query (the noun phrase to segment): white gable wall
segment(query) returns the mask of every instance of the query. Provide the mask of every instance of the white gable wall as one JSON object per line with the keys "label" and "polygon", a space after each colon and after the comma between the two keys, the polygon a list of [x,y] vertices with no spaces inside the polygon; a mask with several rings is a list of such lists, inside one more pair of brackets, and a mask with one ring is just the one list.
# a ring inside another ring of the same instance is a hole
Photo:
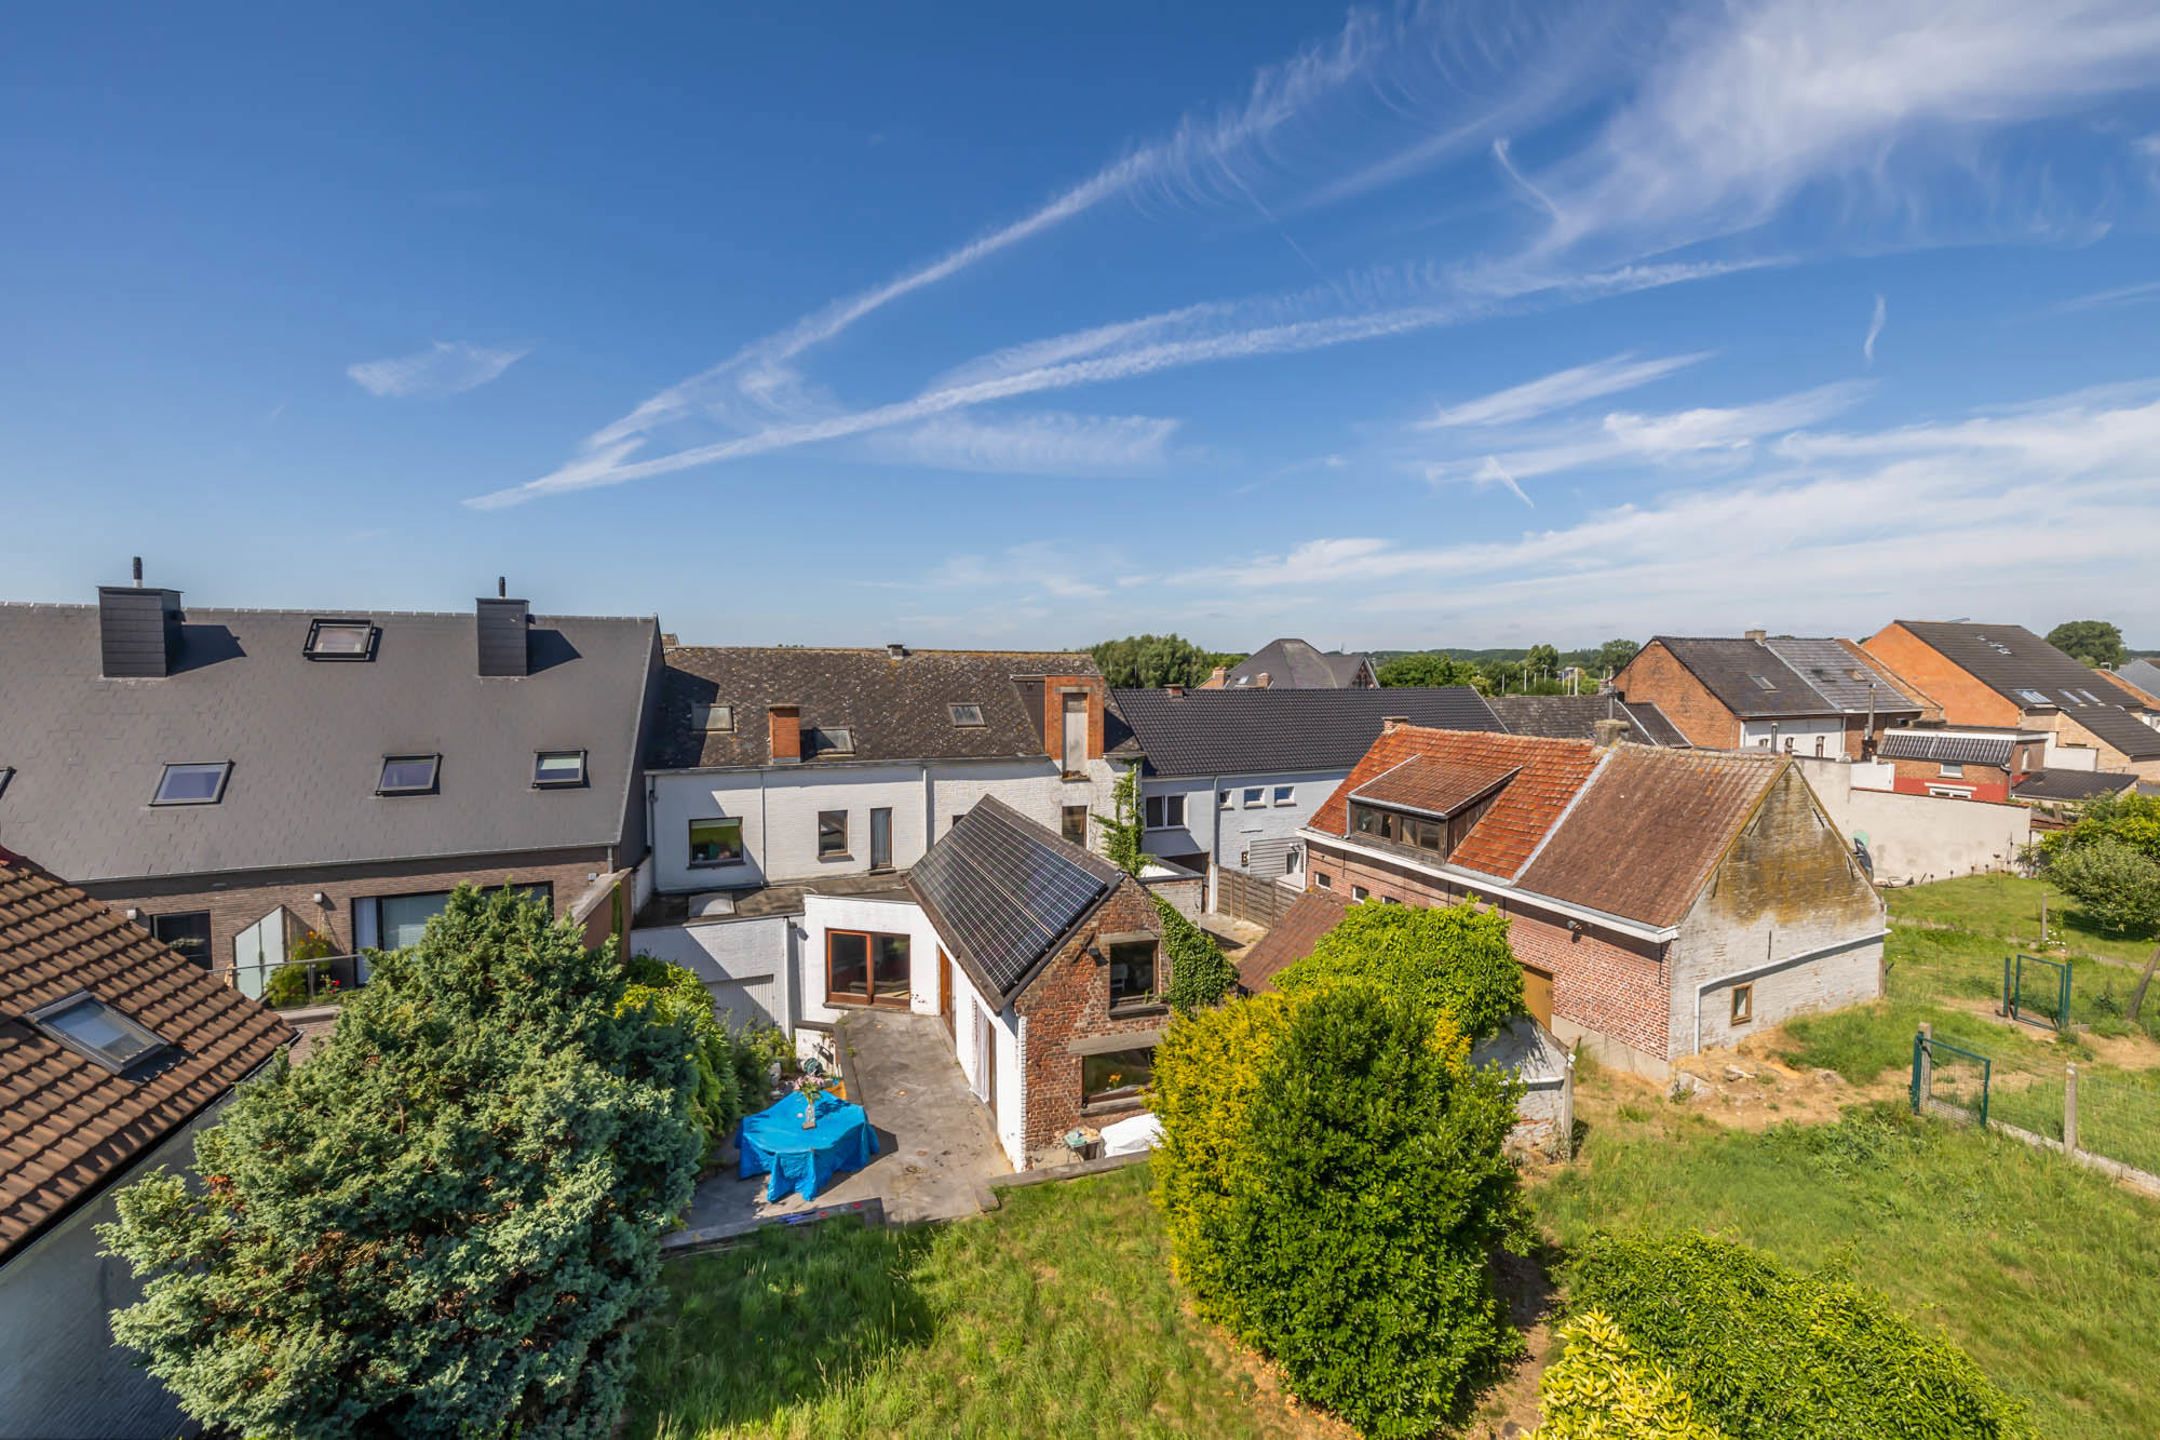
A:
{"label": "white gable wall", "polygon": [[826,963],[827,935],[834,930],[908,935],[910,943],[910,1011],[933,1016],[937,1011],[937,934],[921,908],[909,900],[810,895],[805,898],[801,927],[799,976],[802,1020],[830,1024],[850,1007],[833,1005],[828,1001]]}

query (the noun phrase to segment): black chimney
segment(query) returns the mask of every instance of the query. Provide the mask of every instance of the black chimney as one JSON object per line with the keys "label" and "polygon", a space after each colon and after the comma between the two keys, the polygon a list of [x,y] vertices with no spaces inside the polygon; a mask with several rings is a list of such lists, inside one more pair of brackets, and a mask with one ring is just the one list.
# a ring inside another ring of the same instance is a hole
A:
{"label": "black chimney", "polygon": [[135,583],[132,587],[99,586],[101,673],[107,678],[164,678],[171,674],[180,649],[182,611],[179,591],[142,588],[142,559],[134,556],[132,570]]}
{"label": "black chimney", "polygon": [[476,602],[476,618],[478,675],[485,677],[522,677],[529,674],[528,633],[530,619],[528,602],[523,599],[481,597]]}

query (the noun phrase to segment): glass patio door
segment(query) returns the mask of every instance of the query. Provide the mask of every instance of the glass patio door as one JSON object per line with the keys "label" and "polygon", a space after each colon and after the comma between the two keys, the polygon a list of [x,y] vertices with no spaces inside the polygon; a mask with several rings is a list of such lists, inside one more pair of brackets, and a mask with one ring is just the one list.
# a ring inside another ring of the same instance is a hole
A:
{"label": "glass patio door", "polygon": [[835,930],[827,933],[828,1002],[838,1004],[878,1005],[905,1008],[911,1001],[911,963],[909,937],[905,935]]}
{"label": "glass patio door", "polygon": [[284,910],[280,907],[273,910],[235,937],[235,982],[238,988],[252,999],[261,999],[268,977],[286,961],[286,930]]}

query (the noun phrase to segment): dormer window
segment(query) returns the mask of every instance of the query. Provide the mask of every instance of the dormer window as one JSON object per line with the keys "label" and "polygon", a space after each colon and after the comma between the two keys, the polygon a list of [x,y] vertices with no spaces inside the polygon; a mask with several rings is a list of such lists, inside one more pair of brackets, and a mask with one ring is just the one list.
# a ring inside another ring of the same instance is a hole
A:
{"label": "dormer window", "polygon": [[221,801],[231,769],[231,762],[172,763],[165,766],[151,804],[157,806],[214,805]]}
{"label": "dormer window", "polygon": [[955,703],[948,706],[952,725],[959,727],[983,727],[985,722],[982,706],[976,703]]}
{"label": "dormer window", "polygon": [[814,756],[828,754],[846,756],[855,753],[855,744],[851,729],[847,727],[812,727],[807,733],[810,753]]}
{"label": "dormer window", "polygon": [[30,1012],[27,1019],[52,1039],[116,1073],[122,1073],[149,1056],[167,1047],[164,1041],[137,1022],[87,992],[81,992]]}
{"label": "dormer window", "polygon": [[575,788],[587,784],[586,762],[588,753],[583,750],[560,751],[541,751],[536,753],[533,780],[534,788]]}
{"label": "dormer window", "polygon": [[311,660],[342,660],[365,661],[373,659],[380,630],[369,621],[346,619],[317,619],[312,622],[304,647],[304,655]]}
{"label": "dormer window", "polygon": [[695,728],[707,734],[720,734],[733,733],[735,729],[733,705],[723,703],[698,702],[692,705],[692,723]]}
{"label": "dormer window", "polygon": [[376,793],[381,796],[409,796],[435,793],[438,783],[439,755],[403,755],[384,757]]}

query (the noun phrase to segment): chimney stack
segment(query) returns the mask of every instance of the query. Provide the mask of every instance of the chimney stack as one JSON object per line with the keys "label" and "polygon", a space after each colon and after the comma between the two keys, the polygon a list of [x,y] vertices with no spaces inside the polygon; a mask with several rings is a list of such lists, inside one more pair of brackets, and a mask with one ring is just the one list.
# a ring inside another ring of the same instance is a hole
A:
{"label": "chimney stack", "polygon": [[100,653],[101,673],[108,678],[163,678],[171,674],[180,650],[181,600],[179,591],[142,587],[142,558],[132,558],[133,585],[128,587],[99,586]]}
{"label": "chimney stack", "polygon": [[[499,597],[476,599],[477,672],[481,677],[524,677],[530,674],[528,639],[530,620],[529,604],[526,600]],[[507,585],[499,580],[499,589]]]}
{"label": "chimney stack", "polygon": [[1408,716],[1387,716],[1382,718],[1382,734],[1393,733],[1398,727],[1406,727],[1411,723]]}
{"label": "chimney stack", "polygon": [[1762,629],[1751,629],[1744,632],[1744,638],[1761,645],[1766,639],[1766,631]]}
{"label": "chimney stack", "polygon": [[1185,693],[1185,687],[1181,682],[1165,685],[1166,692],[1171,699],[1182,699]]}
{"label": "chimney stack", "polygon": [[890,642],[885,647],[888,658],[892,660],[900,660],[906,658],[908,653],[907,648],[904,644],[896,642]]}
{"label": "chimney stack", "polygon": [[1269,672],[1258,672],[1256,679],[1256,683],[1259,688],[1268,688],[1271,682],[1271,676]]}
{"label": "chimney stack", "polygon": [[1212,669],[1211,674],[1204,688],[1221,688],[1226,684],[1228,673],[1228,666],[1217,665]]}
{"label": "chimney stack", "polygon": [[767,705],[770,762],[777,765],[801,763],[802,755],[800,705],[793,703]]}
{"label": "chimney stack", "polygon": [[1630,728],[1628,721],[1614,717],[1597,719],[1593,724],[1595,743],[1599,749],[1608,748],[1620,742]]}

